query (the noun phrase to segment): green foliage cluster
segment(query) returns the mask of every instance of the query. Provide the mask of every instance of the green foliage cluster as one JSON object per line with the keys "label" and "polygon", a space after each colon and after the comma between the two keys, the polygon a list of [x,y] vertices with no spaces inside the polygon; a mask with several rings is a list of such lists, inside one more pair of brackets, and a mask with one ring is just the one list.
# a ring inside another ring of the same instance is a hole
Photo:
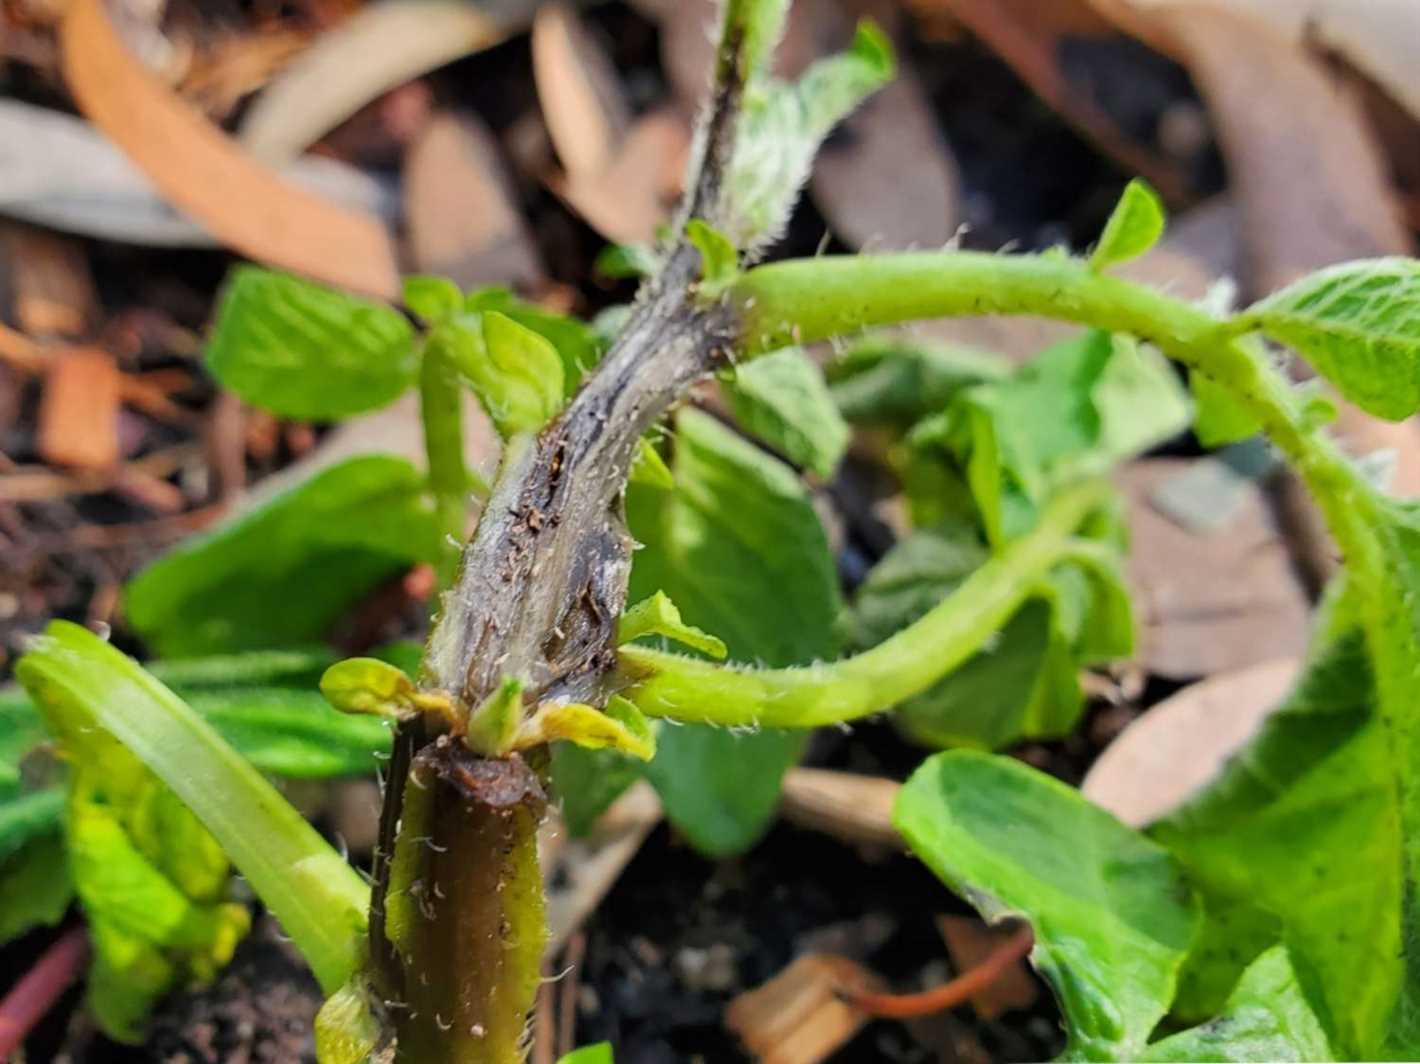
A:
{"label": "green foliage cluster", "polygon": [[[1071,1060],[1399,1059],[1420,1054],[1420,965],[1413,933],[1420,907],[1420,507],[1384,496],[1324,434],[1331,403],[1276,373],[1263,338],[1291,345],[1343,396],[1384,417],[1409,417],[1420,404],[1420,266],[1406,259],[1356,263],[1323,272],[1227,318],[1110,276],[1158,240],[1165,220],[1156,195],[1131,183],[1092,256],[957,253],[815,259],[744,268],[783,225],[818,144],[838,119],[891,73],[891,57],[875,29],[789,86],[767,76],[785,0],[728,0],[718,79],[739,87],[743,121],[721,162],[729,195],[677,228],[700,256],[699,309],[729,310],[740,334],[720,384],[737,429],[690,405],[642,443],[623,499],[636,550],[608,705],[527,704],[528,678],[512,675],[466,717],[466,746],[487,759],[552,742],[551,773],[577,831],[638,777],[655,785],[676,828],[710,855],[741,851],[762,834],[809,728],[889,712],[907,735],[935,750],[901,791],[895,823],[922,861],[989,918],[1019,914],[1035,928],[1034,961],[1059,996]],[[406,652],[340,663],[287,648],[318,642],[361,595],[416,561],[452,580],[469,499],[489,491],[463,464],[461,391],[472,391],[504,440],[507,470],[595,370],[606,342],[595,329],[489,290],[466,293],[436,277],[408,281],[405,314],[284,275],[243,267],[227,287],[207,355],[213,375],[248,402],[288,415],[331,420],[378,408],[417,387],[425,426],[427,470],[383,455],[348,460],[160,559],[125,589],[128,618],[161,658],[146,670],[93,634],[57,621],[17,668],[28,695],[0,691],[0,935],[56,920],[72,894],[80,899],[97,945],[89,998],[106,1031],[136,1039],[151,1002],[175,985],[212,976],[245,930],[246,910],[232,901],[229,860],[283,923],[330,996],[316,1028],[323,1064],[357,1064],[384,1036],[366,987],[368,887],[265,778],[369,773],[398,720],[454,718],[456,693],[425,689]],[[1247,749],[1198,795],[1144,832],[1126,827],[1063,784],[994,751],[1020,739],[1068,734],[1081,714],[1080,668],[1129,654],[1133,627],[1119,568],[1127,537],[1105,477],[1113,466],[1188,429],[1213,444],[1264,431],[1306,480],[1346,557],[1347,571],[1329,591],[1304,678]],[[847,600],[814,491],[843,462],[852,424],[872,427],[907,495],[913,528]],[[862,330],[919,318],[984,312],[1054,316],[1085,329],[1026,364]],[[61,899],[42,889],[42,872],[61,860],[70,884]],[[660,270],[670,248],[621,256],[624,266]],[[806,344],[853,337],[824,367]],[[611,1060],[600,1045],[566,1058],[579,1064]],[[1188,369],[1187,390],[1164,355]]]}

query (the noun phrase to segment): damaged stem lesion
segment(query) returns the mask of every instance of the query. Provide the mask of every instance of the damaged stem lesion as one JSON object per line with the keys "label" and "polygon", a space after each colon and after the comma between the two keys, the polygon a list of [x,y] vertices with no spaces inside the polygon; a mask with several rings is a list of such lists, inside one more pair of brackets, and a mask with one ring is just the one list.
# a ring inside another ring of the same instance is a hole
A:
{"label": "damaged stem lesion", "polygon": [[[727,361],[737,330],[728,300],[706,304],[697,296],[700,252],[679,237],[645,287],[620,337],[563,412],[535,436],[511,438],[473,538],[464,550],[426,649],[420,686],[447,696],[450,714],[418,713],[399,723],[376,853],[370,922],[371,1010],[382,1016],[399,1061],[507,1064],[520,1058],[545,935],[535,835],[544,807],[545,746],[501,757],[480,756],[466,742],[472,716],[514,678],[524,719],[547,701],[604,705],[611,696],[618,620],[623,612],[633,544],[621,512],[626,481],[639,439],[695,381]],[[740,99],[749,65],[741,2],[728,7],[713,95],[686,217],[716,215],[734,145]]]}

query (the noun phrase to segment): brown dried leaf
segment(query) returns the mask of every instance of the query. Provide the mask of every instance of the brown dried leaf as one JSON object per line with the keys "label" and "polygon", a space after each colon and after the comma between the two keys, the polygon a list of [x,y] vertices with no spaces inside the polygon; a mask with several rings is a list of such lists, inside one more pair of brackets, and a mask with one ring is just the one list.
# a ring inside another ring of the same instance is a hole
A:
{"label": "brown dried leaf", "polygon": [[1189,679],[1237,669],[1262,661],[1299,655],[1306,645],[1309,601],[1261,490],[1252,481],[1240,486],[1241,496],[1231,518],[1209,532],[1191,531],[1163,514],[1150,500],[1159,487],[1191,467],[1187,459],[1151,459],[1129,465],[1117,478],[1128,500],[1131,545],[1128,571],[1139,631],[1139,658],[1150,671],[1174,679]]}
{"label": "brown dried leaf", "polygon": [[118,420],[120,397],[120,375],[113,358],[107,351],[90,347],[74,347],[55,352],[50,357],[39,413],[38,451],[47,462],[85,469],[102,469],[116,465],[120,455]]}
{"label": "brown dried leaf", "polygon": [[73,0],[61,29],[65,76],[76,100],[86,116],[121,146],[175,205],[202,221],[218,237],[249,256],[335,285],[384,299],[398,294],[398,277],[389,235],[374,217],[341,209],[290,186],[243,154],[223,133],[162,85],[124,47],[99,0]]}
{"label": "brown dried leaf", "polygon": [[439,113],[426,124],[407,153],[404,171],[405,218],[411,256],[417,270],[447,276],[464,288],[496,283],[525,288],[536,288],[545,276],[538,252],[514,200],[511,183],[504,170],[496,141],[477,118],[470,114]]}
{"label": "brown dried leaf", "polygon": [[882,992],[885,988],[873,973],[847,958],[829,954],[810,954],[798,958],[770,981],[733,999],[726,1012],[726,1023],[762,1064],[819,1064],[854,1037],[867,1021],[864,1015],[841,999],[839,989]]}
{"label": "brown dried leaf", "polygon": [[901,63],[897,77],[848,118],[815,159],[811,188],[813,199],[839,237],[852,247],[886,251],[914,248],[933,249],[945,244],[957,230],[959,179],[956,163],[939,131],[934,112],[913,70]]}
{"label": "brown dried leaf", "polygon": [[534,18],[531,41],[534,74],[540,103],[550,137],[570,180],[599,175],[609,167],[630,126],[631,114],[612,64],[601,45],[566,4],[555,1],[540,8]]}
{"label": "brown dried leaf", "polygon": [[1288,691],[1299,670],[1299,658],[1283,658],[1218,675],[1187,687],[1154,706],[1129,725],[1092,765],[1081,786],[1084,795],[1128,825],[1141,828],[1164,815],[1213,779],[1226,761],[1246,744]]}
{"label": "brown dried leaf", "polygon": [[681,191],[691,134],[688,121],[673,108],[648,112],[633,125],[621,148],[607,169],[595,175],[570,175],[549,180],[550,187],[604,237],[616,243],[650,242],[658,225],[667,220]]}

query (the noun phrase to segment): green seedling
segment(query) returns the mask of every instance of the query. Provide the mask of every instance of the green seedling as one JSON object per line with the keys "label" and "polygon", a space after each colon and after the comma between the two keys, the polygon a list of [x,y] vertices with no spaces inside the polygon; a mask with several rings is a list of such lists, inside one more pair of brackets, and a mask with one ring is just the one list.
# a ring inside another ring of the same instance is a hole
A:
{"label": "green seedling", "polygon": [[[1131,184],[1092,256],[944,252],[753,263],[784,225],[818,144],[843,115],[891,76],[892,56],[874,28],[790,85],[767,75],[786,0],[727,0],[711,93],[680,218],[655,252],[619,256],[649,277],[612,338],[494,292],[462,293],[441,279],[411,279],[404,299],[418,320],[289,277],[243,268],[228,287],[208,356],[212,372],[251,403],[307,418],[339,418],[420,389],[428,470],[379,456],[351,461],[156,563],[127,588],[128,616],[161,655],[263,650],[319,638],[363,592],[416,561],[434,565],[444,585],[429,643],[407,672],[364,659],[333,665],[321,685],[336,707],[319,726],[391,728],[381,835],[369,886],[266,783],[260,741],[202,707],[202,691],[173,662],[167,685],[86,631],[57,622],[17,670],[43,718],[18,702],[1,749],[12,762],[50,734],[70,767],[43,790],[2,775],[4,875],[21,875],[61,817],[75,886],[98,936],[93,986],[200,978],[220,964],[242,928],[223,888],[229,859],[280,920],[330,997],[316,1024],[322,1064],[390,1059],[418,1064],[509,1064],[522,1059],[546,936],[535,832],[554,793],[576,828],[641,775],[658,788],[670,819],[707,854],[742,850],[762,833],[807,730],[888,712],[911,737],[937,749],[903,789],[895,819],[915,853],[988,917],[1019,914],[1035,927],[1034,961],[1058,994],[1072,1060],[1408,1058],[1420,1054],[1420,718],[1420,509],[1382,494],[1326,434],[1327,401],[1296,388],[1275,369],[1263,339],[1290,345],[1344,396],[1385,417],[1409,417],[1420,404],[1420,264],[1400,258],[1335,267],[1231,316],[1113,277],[1111,267],[1145,252],[1164,228],[1157,196]],[[1133,627],[1119,569],[1126,538],[1106,476],[1114,465],[1185,430],[1194,418],[1209,442],[1264,432],[1308,486],[1347,562],[1323,613],[1309,670],[1287,704],[1217,782],[1146,833],[1128,829],[1057,781],[990,751],[1022,738],[1067,734],[1080,717],[1079,668],[1129,654]],[[850,605],[799,467],[832,476],[852,421],[883,429],[917,529],[875,567]],[[1084,328],[1019,371],[982,352],[929,348],[863,331],[925,317],[1033,314]],[[476,394],[504,439],[491,484],[463,466],[462,389]],[[96,747],[123,762],[100,826],[118,861],[90,862]],[[165,899],[159,921],[115,910],[106,866],[140,878]],[[683,402],[693,383],[718,373],[747,438]],[[825,339],[850,348],[823,373],[802,347]],[[183,852],[154,842],[153,809],[182,828]],[[141,1000],[99,1018],[130,1035],[141,1025]],[[608,1047],[588,1047],[575,1060],[610,1060]],[[1165,358],[1187,369],[1191,397]],[[480,516],[465,544],[470,499]]]}

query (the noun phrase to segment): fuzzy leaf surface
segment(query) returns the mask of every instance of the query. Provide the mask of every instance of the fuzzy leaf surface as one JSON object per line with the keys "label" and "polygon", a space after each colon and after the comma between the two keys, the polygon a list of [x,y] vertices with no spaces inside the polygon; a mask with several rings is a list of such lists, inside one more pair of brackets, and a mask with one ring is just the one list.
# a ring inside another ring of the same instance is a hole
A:
{"label": "fuzzy leaf surface", "polygon": [[1400,256],[1340,264],[1303,278],[1249,308],[1239,320],[1297,351],[1348,399],[1372,414],[1394,420],[1406,418],[1420,408],[1420,262]]}
{"label": "fuzzy leaf surface", "polygon": [[738,423],[749,433],[792,461],[826,478],[831,477],[848,446],[850,431],[828,390],[821,369],[800,349],[787,348],[740,366],[725,387]]}

